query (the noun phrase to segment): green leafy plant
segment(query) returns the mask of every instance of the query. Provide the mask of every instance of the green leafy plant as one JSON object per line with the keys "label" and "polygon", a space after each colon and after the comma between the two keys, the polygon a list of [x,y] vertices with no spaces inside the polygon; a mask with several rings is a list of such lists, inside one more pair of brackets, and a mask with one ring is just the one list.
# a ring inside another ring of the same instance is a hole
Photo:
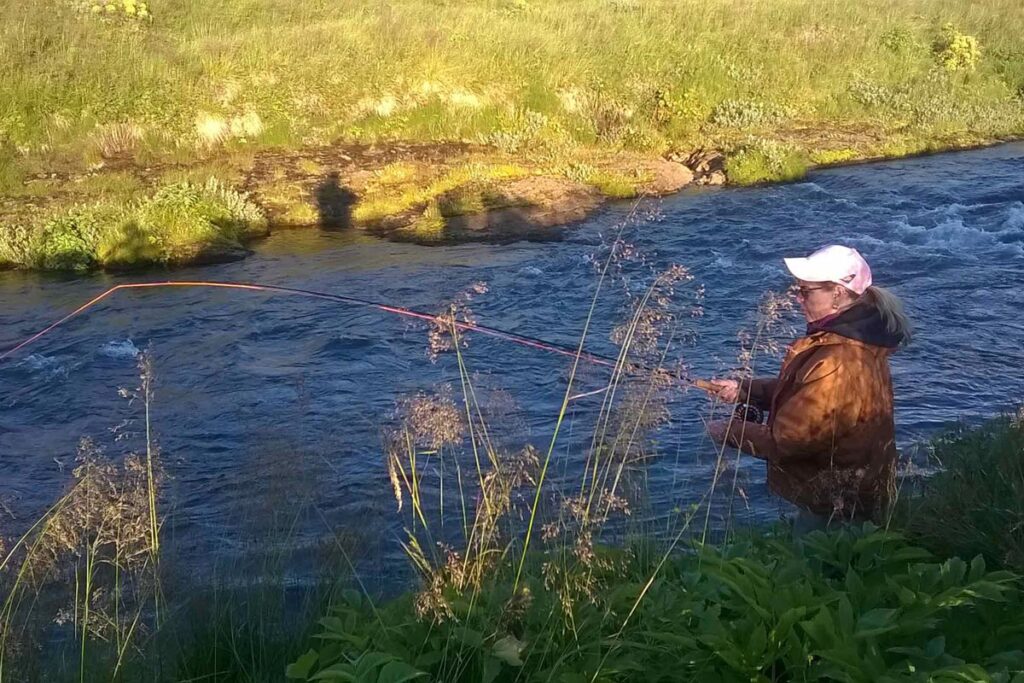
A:
{"label": "green leafy plant", "polygon": [[915,36],[914,32],[908,27],[900,25],[894,25],[881,34],[880,41],[881,45],[890,51],[895,54],[906,54],[919,47],[919,43]]}
{"label": "green leafy plant", "polygon": [[721,126],[742,129],[764,126],[776,123],[786,118],[787,114],[784,108],[771,103],[752,100],[744,100],[728,99],[715,106],[711,113],[710,118],[711,123]]}
{"label": "green leafy plant", "polygon": [[526,577],[516,589],[511,571],[500,570],[478,590],[465,593],[447,587],[451,616],[442,620],[417,617],[410,594],[378,606],[352,590],[321,622],[320,642],[288,669],[293,680],[395,680],[384,676],[386,665],[401,663],[403,675],[449,681],[520,681],[837,680],[858,681],[933,680],[938,676],[1005,681],[1023,671],[1024,599],[1017,574],[987,570],[983,559],[938,561],[897,534],[869,526],[829,533],[815,532],[796,542],[784,536],[742,538],[722,548],[696,546],[689,552],[664,554],[648,544],[622,551],[595,547],[601,561],[588,568],[596,587],[591,598],[572,603],[567,611],[551,581],[580,580],[585,569],[572,558],[532,557]]}
{"label": "green leafy plant", "polygon": [[961,33],[953,23],[947,23],[942,27],[940,35],[934,43],[933,50],[940,65],[948,71],[974,71],[981,57],[981,51],[977,39],[973,36]]}

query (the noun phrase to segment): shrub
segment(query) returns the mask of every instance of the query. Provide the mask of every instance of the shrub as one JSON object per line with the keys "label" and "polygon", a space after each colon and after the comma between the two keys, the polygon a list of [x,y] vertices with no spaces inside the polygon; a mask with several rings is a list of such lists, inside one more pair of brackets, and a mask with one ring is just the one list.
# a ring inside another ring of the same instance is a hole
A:
{"label": "shrub", "polygon": [[30,252],[32,265],[45,270],[87,271],[96,265],[96,246],[100,237],[102,223],[99,217],[100,211],[98,207],[74,209],[48,220],[39,231]]}
{"label": "shrub", "polygon": [[800,179],[806,174],[807,162],[804,153],[792,146],[768,140],[758,139],[740,148],[738,152],[728,158],[726,164],[726,173],[730,182],[739,185],[751,185],[764,182],[782,182]]}
{"label": "shrub", "polygon": [[918,47],[919,44],[911,30],[903,26],[896,25],[890,28],[883,33],[880,38],[880,43],[888,50],[896,54],[903,54],[909,52]]}
{"label": "shrub", "polygon": [[34,231],[29,227],[19,224],[0,227],[0,268],[8,268],[27,267],[32,265],[32,251],[35,238]]}
{"label": "shrub", "polygon": [[993,563],[1024,571],[1024,412],[1016,416],[997,419],[975,429],[958,429],[935,441],[932,455],[941,470],[929,478],[912,485],[901,494],[896,520],[921,543],[941,553],[968,555],[981,554]]}
{"label": "shrub", "polygon": [[[597,559],[584,569],[558,551],[537,560],[516,589],[511,569],[498,569],[479,592],[460,593],[448,587],[440,593],[452,611],[447,619],[418,618],[413,594],[376,607],[353,590],[322,620],[318,643],[287,670],[292,680],[434,680],[450,682],[757,680],[935,680],[930,674],[965,680],[1006,680],[1024,667],[1024,653],[1018,648],[1024,637],[1024,597],[1014,573],[987,571],[983,559],[937,561],[899,536],[867,526],[829,533],[815,532],[795,542],[781,536],[739,540],[722,549],[695,547],[693,552],[664,556],[643,545],[624,551],[595,547]],[[590,592],[566,605],[564,585],[589,580]]]}
{"label": "shrub", "polygon": [[974,71],[982,55],[976,37],[961,33],[952,23],[947,23],[942,27],[940,35],[933,45],[933,50],[939,63],[948,71]]}
{"label": "shrub", "polygon": [[787,117],[786,110],[774,104],[751,100],[736,100],[730,99],[722,102],[715,106],[711,113],[710,119],[711,123],[721,126],[741,129],[768,125],[780,122]]}

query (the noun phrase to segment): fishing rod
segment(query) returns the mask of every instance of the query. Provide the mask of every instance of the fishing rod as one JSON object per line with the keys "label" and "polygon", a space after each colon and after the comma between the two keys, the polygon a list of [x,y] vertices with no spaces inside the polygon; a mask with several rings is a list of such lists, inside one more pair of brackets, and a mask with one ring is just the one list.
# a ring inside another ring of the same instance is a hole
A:
{"label": "fishing rod", "polygon": [[[593,364],[616,368],[620,366],[620,360],[578,348],[473,322],[457,320],[453,317],[446,318],[414,309],[386,304],[362,298],[319,291],[255,283],[224,281],[170,281],[118,284],[106,290],[41,330],[0,354],[0,362],[5,360],[25,347],[45,336],[60,326],[85,312],[118,291],[144,289],[182,287],[200,287],[261,292],[300,296],[371,308],[393,314],[434,323],[441,321],[461,331],[474,332],[529,347],[565,356],[582,359]],[[719,393],[720,387],[706,380],[677,377],[681,382],[715,395]]]}

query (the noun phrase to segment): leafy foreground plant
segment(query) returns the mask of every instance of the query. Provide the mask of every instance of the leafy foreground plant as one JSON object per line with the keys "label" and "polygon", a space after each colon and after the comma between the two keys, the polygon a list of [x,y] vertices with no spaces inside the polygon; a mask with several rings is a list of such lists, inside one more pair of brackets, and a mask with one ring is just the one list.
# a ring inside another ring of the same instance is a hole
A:
{"label": "leafy foreground plant", "polygon": [[[353,591],[321,621],[320,643],[288,668],[288,677],[297,680],[397,682],[418,679],[444,681],[624,681],[839,680],[846,681],[961,680],[1024,681],[1024,596],[1018,576],[1008,571],[988,572],[981,556],[969,564],[957,558],[939,561],[901,536],[869,525],[830,533],[816,532],[796,541],[780,535],[740,539],[722,548],[694,546],[693,551],[666,556],[642,545],[625,551],[596,548],[600,561],[585,566],[565,557],[534,555],[515,592],[512,567],[499,568],[479,592],[444,591],[450,618],[417,619],[414,594],[377,607]],[[564,606],[550,582],[552,563],[560,566],[559,576],[579,579],[580,572],[591,572],[597,585],[591,599]]]}
{"label": "leafy foreground plant", "polygon": [[919,542],[939,553],[969,556],[981,554],[989,561],[1020,571],[1024,570],[1024,413],[1015,416],[995,419],[980,427],[966,430],[960,429],[934,441],[933,457],[943,470],[920,483],[918,490],[902,494],[896,520]]}

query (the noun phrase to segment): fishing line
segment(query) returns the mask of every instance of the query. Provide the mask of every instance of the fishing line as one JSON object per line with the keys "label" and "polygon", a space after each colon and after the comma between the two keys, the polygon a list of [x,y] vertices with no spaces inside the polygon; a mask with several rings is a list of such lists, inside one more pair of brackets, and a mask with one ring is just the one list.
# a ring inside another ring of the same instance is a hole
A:
{"label": "fishing line", "polygon": [[616,366],[615,359],[537,338],[467,321],[454,320],[410,308],[395,306],[356,297],[311,290],[253,283],[216,281],[161,281],[142,283],[125,283],[114,286],[99,294],[58,320],[14,346],[0,355],[0,362],[48,334],[58,327],[83,313],[116,292],[122,290],[173,287],[201,287],[256,291],[310,297],[376,309],[381,311],[430,322],[441,322],[452,325],[461,331],[471,331],[554,353],[574,357],[578,355],[593,363],[606,366]]}
{"label": "fishing line", "polygon": [[[116,292],[124,290],[182,287],[200,287],[261,292],[300,296],[371,308],[393,314],[429,322],[450,325],[462,331],[474,332],[567,357],[580,358],[594,364],[614,368],[619,367],[619,361],[610,357],[542,339],[472,322],[439,316],[414,309],[386,304],[362,298],[319,291],[256,283],[221,281],[158,281],[154,282],[118,284],[97,295],[66,315],[1,354],[0,361],[5,360],[25,347],[37,341],[65,323],[82,314]],[[679,381],[711,393],[717,393],[719,388],[708,381],[679,377]],[[604,390],[598,390],[577,395],[574,399],[599,393]],[[631,369],[637,365],[630,364]]]}

